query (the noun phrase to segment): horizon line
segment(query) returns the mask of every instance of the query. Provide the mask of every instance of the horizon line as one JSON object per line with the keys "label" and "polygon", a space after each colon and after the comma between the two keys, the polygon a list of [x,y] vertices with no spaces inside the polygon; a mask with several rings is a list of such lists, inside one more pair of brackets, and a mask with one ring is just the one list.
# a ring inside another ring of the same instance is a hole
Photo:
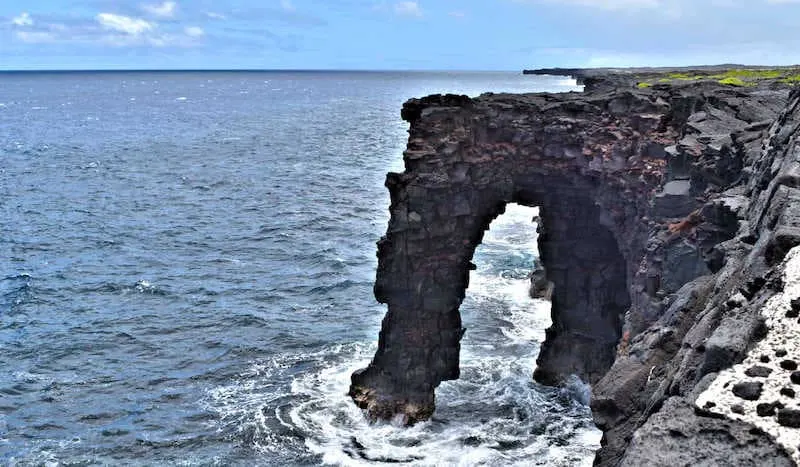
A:
{"label": "horizon line", "polygon": [[320,72],[345,73],[352,72],[375,73],[407,72],[411,73],[415,72],[460,73],[522,73],[523,69],[515,70],[477,70],[455,69],[329,69],[321,68],[317,69],[311,68],[306,69],[258,68],[137,68],[129,68],[67,69],[4,69],[0,69],[0,74],[5,73],[105,73],[128,72],[276,72],[309,73]]}

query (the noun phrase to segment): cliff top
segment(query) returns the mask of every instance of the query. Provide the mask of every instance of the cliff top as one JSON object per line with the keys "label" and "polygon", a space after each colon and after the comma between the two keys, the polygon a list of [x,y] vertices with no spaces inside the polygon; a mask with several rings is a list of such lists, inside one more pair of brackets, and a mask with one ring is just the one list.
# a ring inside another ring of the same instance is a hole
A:
{"label": "cliff top", "polygon": [[523,74],[567,76],[575,78],[579,83],[593,89],[602,88],[616,88],[636,86],[643,88],[658,86],[670,86],[690,84],[700,82],[713,82],[734,87],[779,87],[800,84],[800,65],[771,67],[767,66],[751,66],[731,64],[687,67],[599,68],[555,68],[524,70]]}

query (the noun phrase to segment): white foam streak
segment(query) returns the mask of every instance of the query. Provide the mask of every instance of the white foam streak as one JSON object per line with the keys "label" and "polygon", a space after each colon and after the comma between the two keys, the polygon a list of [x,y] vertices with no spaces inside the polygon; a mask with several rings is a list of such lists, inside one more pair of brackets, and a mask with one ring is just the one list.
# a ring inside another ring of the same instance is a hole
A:
{"label": "white foam streak", "polygon": [[437,391],[437,409],[432,420],[405,428],[396,423],[370,424],[347,395],[352,371],[365,367],[375,350],[374,342],[328,347],[314,353],[285,355],[255,363],[237,382],[211,392],[208,405],[221,414],[223,428],[255,435],[245,437],[258,451],[279,454],[287,450],[286,433],[298,434],[297,444],[314,455],[322,464],[359,467],[393,462],[411,466],[538,465],[561,466],[590,465],[599,442],[599,432],[592,426],[587,406],[589,388],[577,381],[563,389],[543,388],[531,380],[539,343],[549,322],[549,303],[528,297],[529,280],[519,270],[530,269],[536,247],[535,225],[531,221],[535,212],[510,206],[507,214],[493,224],[476,259],[479,269],[472,274],[470,288],[462,308],[467,334],[462,343],[460,380],[443,382]]}

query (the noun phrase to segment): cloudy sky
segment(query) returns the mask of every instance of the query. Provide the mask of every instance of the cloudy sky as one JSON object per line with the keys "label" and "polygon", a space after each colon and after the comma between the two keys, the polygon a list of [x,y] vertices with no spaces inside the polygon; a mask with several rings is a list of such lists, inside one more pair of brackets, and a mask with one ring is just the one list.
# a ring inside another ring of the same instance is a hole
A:
{"label": "cloudy sky", "polygon": [[800,64],[800,0],[428,0],[406,1],[384,0],[144,0],[3,0],[0,4],[0,69],[162,69],[166,68],[349,69],[517,70],[528,67],[581,66],[681,65],[717,63]]}

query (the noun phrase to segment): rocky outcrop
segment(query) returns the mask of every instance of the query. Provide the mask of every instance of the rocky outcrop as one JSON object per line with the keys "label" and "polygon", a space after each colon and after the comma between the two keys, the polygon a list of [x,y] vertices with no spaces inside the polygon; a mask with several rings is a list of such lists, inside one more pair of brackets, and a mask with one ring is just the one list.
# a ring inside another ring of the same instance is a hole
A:
{"label": "rocky outcrop", "polygon": [[531,286],[530,284],[529,294],[531,298],[535,298],[547,300],[551,300],[554,287],[553,283],[547,279],[546,270],[542,267],[537,267],[530,275]]}
{"label": "rocky outcrop", "polygon": [[[734,381],[730,388],[714,389],[719,375],[747,358],[759,340],[781,330],[764,316],[764,306],[773,296],[786,296],[782,261],[800,239],[800,186],[800,93],[770,82],[749,88],[731,88],[712,83],[693,83],[682,86],[596,88],[585,93],[463,96],[440,95],[407,101],[401,116],[411,124],[404,172],[386,177],[391,199],[389,228],[378,246],[377,300],[388,305],[373,362],[352,376],[351,397],[373,418],[402,418],[407,424],[429,418],[435,409],[434,389],[443,381],[459,377],[459,343],[464,331],[458,310],[468,284],[472,256],[490,222],[510,203],[539,207],[544,230],[539,237],[540,255],[552,287],[552,325],[547,331],[534,375],[542,383],[556,385],[575,374],[593,385],[592,408],[597,425],[604,431],[603,446],[596,457],[598,465],[682,465],[693,448],[706,465],[729,465],[728,449],[737,449],[744,465],[784,465],[797,448],[741,417],[696,403],[707,388],[729,392],[744,400],[743,413],[766,414],[788,430],[799,419],[789,403],[762,399],[761,392],[735,384],[761,382],[759,374],[782,375],[775,364]],[[659,455],[643,462],[654,448]]]}

